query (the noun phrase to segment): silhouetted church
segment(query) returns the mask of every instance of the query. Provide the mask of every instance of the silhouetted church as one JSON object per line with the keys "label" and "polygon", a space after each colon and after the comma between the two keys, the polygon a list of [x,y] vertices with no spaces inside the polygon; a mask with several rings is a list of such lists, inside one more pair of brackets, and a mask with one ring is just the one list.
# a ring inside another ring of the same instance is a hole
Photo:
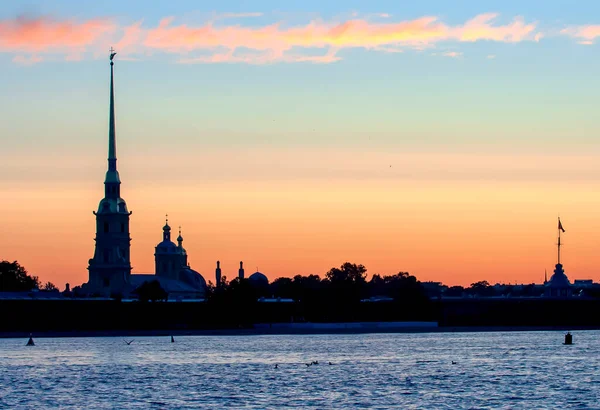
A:
{"label": "silhouetted church", "polygon": [[130,242],[129,219],[132,212],[128,211],[125,200],[121,196],[120,189],[121,181],[117,170],[115,114],[114,105],[114,65],[113,58],[116,53],[112,53],[110,57],[111,75],[110,84],[109,131],[108,167],[105,179],[105,195],[99,204],[98,211],[93,213],[96,217],[96,232],[94,256],[89,261],[89,282],[81,286],[82,290],[89,294],[108,296],[119,294],[124,296],[129,294],[144,282],[158,280],[170,297],[200,298],[204,296],[207,284],[201,274],[190,268],[187,258],[187,253],[183,247],[183,240],[180,230],[176,245],[171,240],[171,228],[167,221],[163,229],[163,240],[155,247],[155,274],[133,274],[130,259]]}

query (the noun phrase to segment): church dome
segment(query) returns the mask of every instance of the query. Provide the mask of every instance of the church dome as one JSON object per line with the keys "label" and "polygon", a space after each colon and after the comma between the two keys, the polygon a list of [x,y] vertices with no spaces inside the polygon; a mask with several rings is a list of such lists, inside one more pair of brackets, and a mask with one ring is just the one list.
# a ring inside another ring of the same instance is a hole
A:
{"label": "church dome", "polygon": [[159,253],[174,253],[178,250],[177,245],[170,241],[165,240],[160,243],[156,246],[156,252]]}
{"label": "church dome", "polygon": [[168,223],[168,218],[164,227],[163,228],[163,241],[159,243],[156,247],[156,254],[165,253],[177,253],[178,249],[177,245],[171,241],[171,237],[170,234],[171,228]]}
{"label": "church dome", "polygon": [[249,280],[256,283],[262,282],[263,283],[267,283],[267,285],[269,281],[267,277],[262,273],[257,271],[251,275],[250,274]]}
{"label": "church dome", "polygon": [[206,281],[201,274],[188,267],[182,269],[179,274],[180,280],[197,289],[205,289],[206,285]]}

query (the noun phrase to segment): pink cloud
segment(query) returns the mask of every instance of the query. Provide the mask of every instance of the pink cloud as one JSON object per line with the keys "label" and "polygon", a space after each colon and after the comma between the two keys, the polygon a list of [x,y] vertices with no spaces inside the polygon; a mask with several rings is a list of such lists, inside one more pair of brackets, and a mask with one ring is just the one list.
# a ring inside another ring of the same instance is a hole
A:
{"label": "pink cloud", "polygon": [[[266,64],[276,62],[299,62],[330,63],[341,60],[337,52],[350,48],[360,48],[383,52],[401,52],[407,49],[422,50],[442,42],[466,42],[485,41],[508,42],[532,41],[539,39],[535,23],[526,23],[521,17],[517,17],[505,24],[496,24],[497,15],[492,13],[479,15],[461,25],[451,26],[430,15],[411,20],[390,22],[389,15],[381,14],[388,18],[387,22],[375,22],[358,18],[340,22],[327,22],[317,19],[300,26],[287,27],[279,22],[265,25],[249,26],[211,22],[199,25],[176,24],[174,17],[163,18],[156,27],[144,28],[142,20],[127,26],[118,27],[112,21],[105,19],[94,19],[81,22],[52,20],[47,18],[33,19],[20,18],[0,21],[0,51],[20,53],[64,53],[70,59],[93,50],[92,57],[100,57],[100,51],[113,44],[121,55],[133,58],[143,58],[156,53],[169,53],[178,55],[177,61],[183,63],[207,63],[230,62],[256,64]],[[258,17],[263,14],[258,13],[223,13],[222,18]],[[314,55],[316,49],[323,51],[318,55]]]}
{"label": "pink cloud", "polygon": [[122,38],[114,45],[115,49],[122,53],[126,53],[130,51],[134,51],[136,46],[141,42],[145,33],[144,32],[141,26],[142,26],[143,21],[139,21],[135,23],[124,28]]}
{"label": "pink cloud", "polygon": [[177,61],[182,64],[207,63],[241,63],[259,65],[266,64],[279,63],[308,62],[316,64],[322,64],[333,63],[342,59],[336,55],[337,50],[332,49],[327,54],[314,56],[315,55],[287,54],[267,51],[267,52],[252,53],[248,52],[240,53],[236,53],[232,50],[222,53],[215,53],[215,54],[189,58],[183,58]]}
{"label": "pink cloud", "polygon": [[589,45],[593,45],[596,38],[600,37],[600,25],[585,25],[583,26],[572,27],[561,30],[561,33],[572,37],[578,39],[580,44]]}
{"label": "pink cloud", "polygon": [[47,18],[34,18],[21,17],[11,20],[0,20],[0,51],[9,52],[26,52],[30,53],[54,51],[62,52],[76,50],[82,50],[96,42],[100,36],[113,30],[114,26],[110,21],[103,19],[92,19],[79,23],[71,21],[57,21]]}
{"label": "pink cloud", "polygon": [[462,26],[451,29],[452,36],[460,41],[471,42],[482,40],[488,40],[500,42],[522,42],[520,41],[535,39],[535,35],[536,23],[525,24],[523,17],[515,17],[511,23],[504,25],[494,26],[491,24],[499,15],[495,13],[486,13],[479,15],[468,21]]}
{"label": "pink cloud", "polygon": [[[505,42],[517,42],[535,39],[535,23],[526,24],[519,16],[506,25],[494,25],[497,14],[482,14],[468,21],[464,25],[452,27],[441,22],[435,17],[426,17],[394,23],[372,23],[365,20],[355,19],[335,24],[315,20],[303,26],[286,28],[277,23],[260,27],[225,26],[221,27],[210,24],[194,27],[185,24],[175,25],[172,17],[163,19],[156,28],[148,30],[143,45],[148,48],[171,53],[186,54],[201,50],[225,49],[229,50],[246,49],[265,52],[280,56],[283,62],[285,53],[294,48],[363,48],[384,51],[402,51],[401,47],[419,49],[445,41],[472,42],[482,40]],[[187,62],[194,61],[218,61],[228,55],[227,61],[238,60],[233,54],[219,53],[210,58],[202,57],[198,59],[186,58]],[[299,58],[297,61],[309,61],[313,58]],[[339,57],[330,60],[337,61]]]}

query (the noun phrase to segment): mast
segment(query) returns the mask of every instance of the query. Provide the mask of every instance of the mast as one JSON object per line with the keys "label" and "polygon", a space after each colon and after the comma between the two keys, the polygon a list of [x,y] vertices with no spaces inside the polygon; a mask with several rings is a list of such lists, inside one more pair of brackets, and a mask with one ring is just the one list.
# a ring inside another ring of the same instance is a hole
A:
{"label": "mast", "polygon": [[[557,263],[560,264],[560,256],[561,238],[560,234],[561,232],[559,228],[558,231],[558,241],[557,246],[558,254]],[[559,218],[559,222],[560,224],[560,220]]]}

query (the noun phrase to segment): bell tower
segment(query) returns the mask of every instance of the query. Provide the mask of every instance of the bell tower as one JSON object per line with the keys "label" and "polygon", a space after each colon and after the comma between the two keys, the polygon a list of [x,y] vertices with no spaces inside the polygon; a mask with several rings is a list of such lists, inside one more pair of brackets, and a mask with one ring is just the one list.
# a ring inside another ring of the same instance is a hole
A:
{"label": "bell tower", "polygon": [[131,274],[129,221],[131,213],[127,208],[126,202],[120,196],[120,188],[121,182],[117,169],[116,146],[115,112],[114,107],[114,58],[116,54],[111,47],[110,54],[110,89],[109,122],[108,167],[104,183],[105,187],[105,195],[99,204],[98,211],[93,213],[96,217],[96,232],[94,257],[90,259],[88,268],[89,274],[88,288],[90,292],[103,295],[108,295],[125,291]]}

